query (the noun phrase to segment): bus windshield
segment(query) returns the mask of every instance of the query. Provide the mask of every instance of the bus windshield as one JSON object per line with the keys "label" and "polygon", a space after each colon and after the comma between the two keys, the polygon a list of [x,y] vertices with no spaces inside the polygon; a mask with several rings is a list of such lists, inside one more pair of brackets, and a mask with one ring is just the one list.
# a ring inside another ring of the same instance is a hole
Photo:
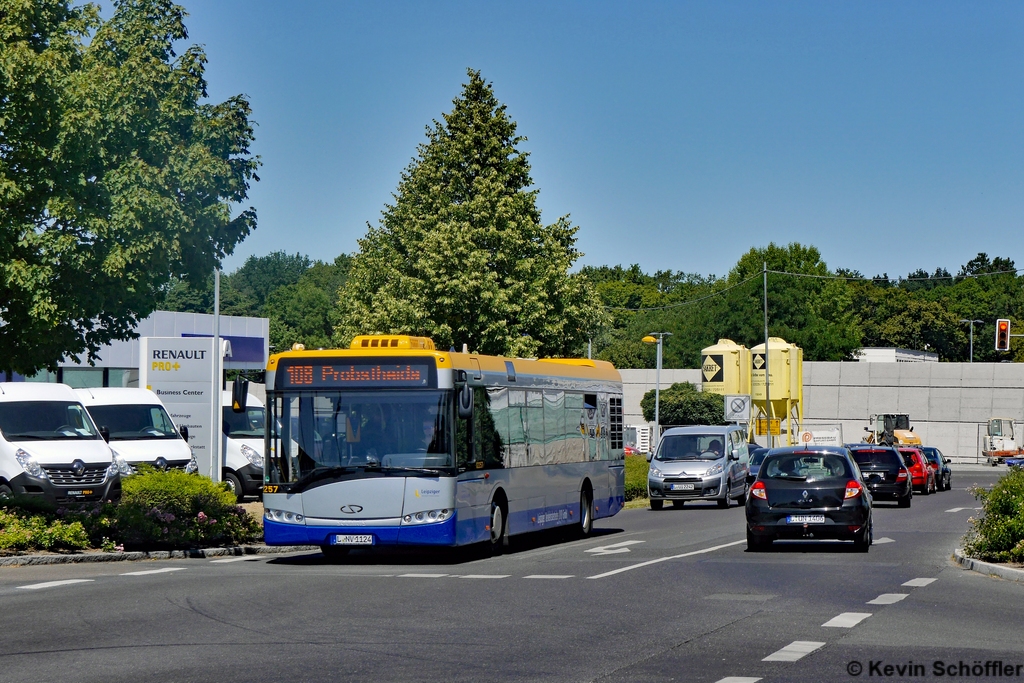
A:
{"label": "bus windshield", "polygon": [[268,473],[273,483],[292,483],[369,470],[396,471],[445,470],[455,467],[451,438],[451,390],[399,390],[365,392],[349,391],[319,391],[281,394],[273,400],[274,418],[279,425],[279,433],[271,436],[274,442],[273,457],[268,460]]}

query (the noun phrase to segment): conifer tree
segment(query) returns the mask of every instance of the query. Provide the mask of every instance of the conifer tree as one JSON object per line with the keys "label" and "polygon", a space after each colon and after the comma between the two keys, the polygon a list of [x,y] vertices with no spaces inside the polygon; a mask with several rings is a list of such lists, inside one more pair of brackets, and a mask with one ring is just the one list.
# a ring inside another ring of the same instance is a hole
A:
{"label": "conifer tree", "polygon": [[344,345],[357,333],[405,333],[432,337],[440,349],[465,344],[474,352],[523,356],[579,354],[585,347],[589,335],[603,317],[595,291],[586,277],[568,271],[581,254],[575,247],[577,230],[565,216],[545,227],[536,204],[538,191],[532,187],[528,154],[517,147],[526,139],[517,135],[517,126],[478,71],[469,70],[469,78],[451,111],[427,128],[427,142],[418,146],[417,155],[403,173],[392,204],[386,206],[378,226],[369,226],[340,297],[335,342]]}

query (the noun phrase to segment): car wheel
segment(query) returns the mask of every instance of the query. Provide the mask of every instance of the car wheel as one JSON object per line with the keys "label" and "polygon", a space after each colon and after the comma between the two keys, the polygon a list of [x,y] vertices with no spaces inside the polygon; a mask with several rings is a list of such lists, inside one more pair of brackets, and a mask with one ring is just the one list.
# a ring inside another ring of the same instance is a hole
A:
{"label": "car wheel", "polygon": [[952,487],[951,484],[951,474],[947,475],[946,482],[946,491],[950,491]]}
{"label": "car wheel", "polygon": [[931,493],[936,493],[938,489],[937,486],[936,479],[933,477],[931,481]]}
{"label": "car wheel", "polygon": [[14,494],[12,489],[9,485],[5,484],[0,484],[0,500],[7,500],[13,498]]}
{"label": "car wheel", "polygon": [[231,472],[224,472],[224,481],[228,486],[230,491],[235,495],[238,502],[242,501],[244,497],[242,485],[237,475]]}
{"label": "car wheel", "polygon": [[773,540],[772,538],[764,538],[755,536],[748,528],[746,534],[748,552],[758,552],[766,550],[772,546]]}
{"label": "car wheel", "polygon": [[748,495],[749,489],[749,484],[744,480],[743,488],[741,493],[733,499],[740,505],[744,504]]}
{"label": "car wheel", "polygon": [[930,493],[928,480],[927,479],[920,491],[921,495],[929,495]]}
{"label": "car wheel", "polygon": [[904,496],[899,497],[897,501],[898,507],[903,508],[908,508],[911,506],[912,494],[913,493],[909,492]]}
{"label": "car wheel", "polygon": [[725,509],[730,506],[730,500],[729,496],[732,486],[731,482],[728,482],[725,486],[723,493],[723,497],[715,501],[719,508]]}
{"label": "car wheel", "polygon": [[679,509],[683,508],[685,504],[685,500],[673,500],[672,502],[673,508]]}
{"label": "car wheel", "polygon": [[873,536],[872,525],[869,523],[860,536],[854,540],[854,547],[856,552],[868,552],[870,546],[873,540]]}
{"label": "car wheel", "polygon": [[650,506],[651,510],[662,510],[664,501],[659,499],[650,499]]}

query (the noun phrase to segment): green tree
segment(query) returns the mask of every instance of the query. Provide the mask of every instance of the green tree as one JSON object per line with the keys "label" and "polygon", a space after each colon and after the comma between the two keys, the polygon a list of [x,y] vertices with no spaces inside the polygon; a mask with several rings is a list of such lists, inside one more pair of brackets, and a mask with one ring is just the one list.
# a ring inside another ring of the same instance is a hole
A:
{"label": "green tree", "polygon": [[[660,403],[659,416],[661,425],[677,426],[690,425],[717,425],[724,424],[724,396],[712,393],[699,391],[691,382],[676,383],[660,392]],[[655,408],[655,390],[648,390],[640,402],[644,419],[650,422],[654,420]]]}
{"label": "green tree", "polygon": [[230,205],[245,200],[259,162],[248,150],[253,138],[249,103],[240,95],[218,104],[206,103],[205,53],[195,45],[176,56],[174,43],[187,38],[183,8],[165,0],[117,0],[109,20],[101,20],[96,4],[72,7],[67,0],[0,0],[0,369],[30,374],[67,356],[92,355],[108,340],[129,338],[136,322],[156,308],[171,278],[201,279],[257,225],[251,208],[232,218]]}
{"label": "green tree", "polygon": [[523,356],[580,354],[603,317],[594,288],[586,277],[568,270],[582,254],[575,247],[577,230],[566,217],[544,227],[536,201],[538,192],[532,186],[528,154],[517,148],[524,139],[479,72],[471,70],[453,109],[427,129],[427,142],[418,147],[416,157],[402,174],[393,205],[387,205],[377,227],[369,226],[338,302],[338,322],[334,340],[343,345],[358,333],[408,333],[429,336],[441,347],[468,345],[475,352]]}
{"label": "green tree", "polygon": [[283,251],[275,251],[263,257],[249,256],[241,267],[229,276],[231,287],[254,302],[257,309],[262,309],[271,293],[281,287],[297,283],[313,264],[309,257],[298,253],[290,255]]}
{"label": "green tree", "polygon": [[272,291],[264,308],[264,312],[270,320],[270,343],[276,351],[288,350],[294,343],[302,343],[308,348],[318,348],[331,346],[334,323],[334,306],[340,289],[347,279],[352,259],[348,254],[342,254],[332,263],[315,262],[301,277],[297,283],[280,287]]}

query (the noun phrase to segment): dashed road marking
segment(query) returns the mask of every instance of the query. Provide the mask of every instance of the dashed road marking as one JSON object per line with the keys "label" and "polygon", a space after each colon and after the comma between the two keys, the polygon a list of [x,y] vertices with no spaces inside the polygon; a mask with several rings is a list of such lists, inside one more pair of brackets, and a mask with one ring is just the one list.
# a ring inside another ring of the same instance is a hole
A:
{"label": "dashed road marking", "polygon": [[470,579],[500,579],[507,578],[511,575],[462,575],[455,578]]}
{"label": "dashed road marking", "polygon": [[120,576],[139,576],[166,573],[184,570],[187,569],[184,567],[170,567],[158,569],[124,573]]}
{"label": "dashed road marking", "polygon": [[934,578],[916,578],[903,583],[902,586],[913,587],[923,587],[928,585],[932,583],[937,580]]}
{"label": "dashed road marking", "polygon": [[632,552],[627,546],[635,544],[643,543],[646,541],[640,540],[627,540],[619,543],[587,549],[585,552],[597,555],[607,555]]}
{"label": "dashed road marking", "polygon": [[794,642],[775,652],[764,658],[762,661],[769,662],[793,662],[798,660],[818,649],[824,646],[825,642],[807,641],[794,641]]}
{"label": "dashed road marking", "polygon": [[866,613],[849,612],[840,614],[822,625],[823,627],[846,628],[851,628],[872,615],[871,613]]}
{"label": "dashed road marking", "polygon": [[756,683],[762,679],[759,677],[727,677],[715,682],[718,683]]}
{"label": "dashed road marking", "polygon": [[884,605],[893,604],[902,600],[909,596],[908,594],[898,593],[887,593],[881,595],[865,604]]}
{"label": "dashed road marking", "polygon": [[19,589],[34,590],[67,585],[95,581],[91,579],[71,579],[67,580],[63,580],[46,582],[42,583],[19,586]]}
{"label": "dashed road marking", "polygon": [[875,545],[891,543],[895,543],[894,539],[887,537],[883,537],[878,539],[875,539],[871,542]]}
{"label": "dashed road marking", "polygon": [[944,512],[951,513],[953,513],[958,512],[964,510],[970,509],[971,508],[961,507],[954,507],[956,508],[949,509]]}
{"label": "dashed road marking", "polygon": [[572,578],[576,575],[529,575],[522,578],[526,579],[567,579]]}
{"label": "dashed road marking", "polygon": [[405,574],[399,575],[399,578],[441,578],[449,576],[448,574],[436,574],[414,573]]}
{"label": "dashed road marking", "polygon": [[658,558],[596,575],[587,577],[587,579],[599,579],[662,562],[712,552],[721,549],[746,543],[746,540],[742,540],[677,555]]}
{"label": "dashed road marking", "polygon": [[255,558],[243,557],[236,557],[232,558],[211,560],[210,563],[231,563],[235,562],[252,560],[255,561]]}

